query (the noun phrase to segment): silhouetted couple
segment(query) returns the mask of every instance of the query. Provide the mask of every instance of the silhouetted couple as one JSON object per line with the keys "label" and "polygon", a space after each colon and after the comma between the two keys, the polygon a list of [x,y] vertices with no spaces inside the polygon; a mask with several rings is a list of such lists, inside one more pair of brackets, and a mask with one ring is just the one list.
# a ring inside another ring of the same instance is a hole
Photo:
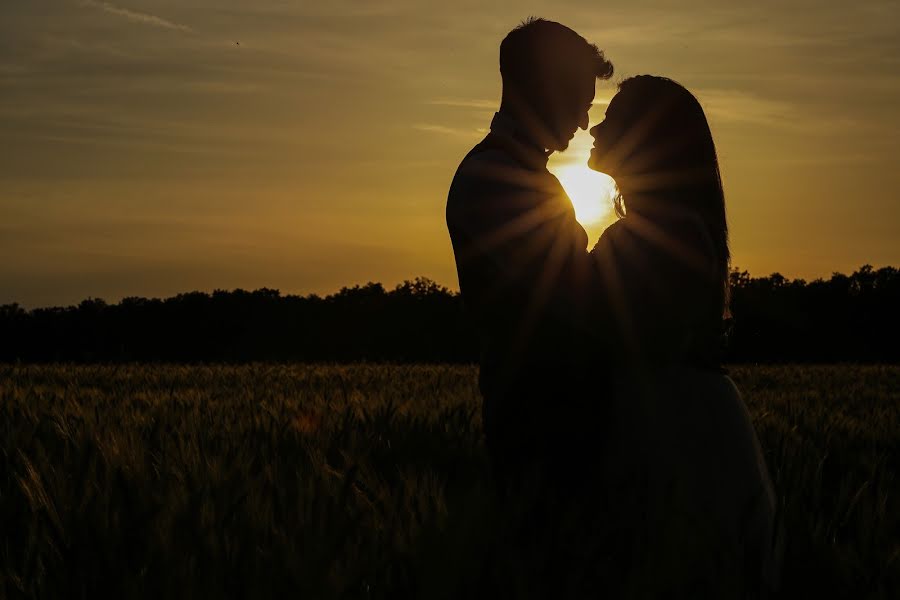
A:
{"label": "silhouetted couple", "polygon": [[501,496],[510,508],[527,496],[537,498],[528,519],[547,549],[549,562],[559,563],[542,574],[532,573],[531,593],[565,597],[602,593],[623,597],[763,597],[773,590],[777,570],[773,491],[750,418],[737,389],[719,365],[728,304],[729,249],[723,190],[714,143],[702,107],[688,90],[666,78],[643,75],[624,80],[608,106],[604,121],[589,130],[595,140],[588,166],[614,178],[620,191],[614,206],[619,219],[604,232],[592,250],[563,188],[546,167],[550,153],[564,150],[578,128],[586,130],[597,79],[610,79],[614,68],[597,47],[558,23],[533,18],[508,34],[499,48],[503,98],[486,137],[463,158],[450,189],[446,213],[464,303],[482,338],[480,381],[486,439]]}

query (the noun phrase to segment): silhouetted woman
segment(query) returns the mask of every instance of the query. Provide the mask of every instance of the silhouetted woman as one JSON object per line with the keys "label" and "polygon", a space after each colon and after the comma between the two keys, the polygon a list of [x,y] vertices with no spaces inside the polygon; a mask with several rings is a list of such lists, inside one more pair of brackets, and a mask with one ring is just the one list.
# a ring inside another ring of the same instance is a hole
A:
{"label": "silhouetted woman", "polygon": [[720,365],[723,325],[728,315],[729,246],[723,190],[714,143],[701,105],[689,91],[669,79],[644,75],[625,80],[608,106],[605,120],[590,130],[595,142],[588,166],[614,177],[620,192],[615,208],[620,219],[606,230],[592,252],[601,282],[597,307],[607,325],[611,359],[618,373],[609,434],[602,461],[610,497],[610,522],[615,522],[623,549],[618,560],[628,597],[758,597],[767,595],[775,585],[778,561],[774,550],[774,494],[753,426],[740,394]]}

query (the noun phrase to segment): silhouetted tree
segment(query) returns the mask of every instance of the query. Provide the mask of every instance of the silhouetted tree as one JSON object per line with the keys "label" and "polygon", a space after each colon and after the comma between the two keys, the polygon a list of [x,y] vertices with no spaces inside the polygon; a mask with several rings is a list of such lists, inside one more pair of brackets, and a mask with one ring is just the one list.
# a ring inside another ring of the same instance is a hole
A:
{"label": "silhouetted tree", "polygon": [[[273,289],[191,292],[164,299],[128,297],[113,305],[92,297],[75,306],[26,310],[16,303],[0,306],[0,361],[171,361],[175,362],[281,360],[320,361],[477,362],[478,342],[459,295],[426,278],[415,278],[387,291],[380,282],[346,287],[327,297],[284,295]],[[900,315],[900,273],[897,268],[864,266],[849,276],[835,272],[829,280],[791,280],[778,273],[758,278],[738,269],[731,273],[733,324],[727,356],[733,362],[897,362],[900,358]]]}

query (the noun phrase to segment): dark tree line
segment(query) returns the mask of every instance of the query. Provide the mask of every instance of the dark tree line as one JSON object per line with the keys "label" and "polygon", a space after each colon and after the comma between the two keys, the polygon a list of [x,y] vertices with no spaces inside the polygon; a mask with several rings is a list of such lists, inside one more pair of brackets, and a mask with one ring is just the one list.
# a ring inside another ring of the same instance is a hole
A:
{"label": "dark tree line", "polygon": [[900,362],[900,271],[892,267],[874,269],[868,264],[849,275],[834,273],[829,280],[817,279],[808,283],[801,279],[790,280],[777,273],[761,278],[753,278],[746,272],[731,272],[732,295],[731,307],[734,319],[727,355],[732,362]]}
{"label": "dark tree line", "polygon": [[[25,310],[16,304],[0,306],[0,361],[156,361],[181,362],[275,360],[330,361],[477,362],[477,336],[467,320],[459,295],[429,280],[422,277],[387,290],[377,282],[345,289],[327,297],[282,295],[277,290],[192,292],[165,299],[127,298],[115,305],[93,298],[72,307]],[[790,280],[778,274],[755,279],[745,272],[732,272],[732,302],[733,322],[727,355],[734,362],[897,362],[900,358],[900,317],[900,271],[889,266],[878,270],[866,265],[851,275],[835,274],[828,280]]]}

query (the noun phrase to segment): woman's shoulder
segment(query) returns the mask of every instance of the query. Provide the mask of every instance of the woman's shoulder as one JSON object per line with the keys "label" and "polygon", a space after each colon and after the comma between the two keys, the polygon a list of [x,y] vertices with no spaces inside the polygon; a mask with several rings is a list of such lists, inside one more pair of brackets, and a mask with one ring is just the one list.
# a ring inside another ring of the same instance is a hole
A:
{"label": "woman's shoulder", "polygon": [[617,274],[618,278],[648,280],[648,284],[657,289],[676,290],[696,290],[714,277],[714,263],[710,240],[704,228],[689,218],[678,218],[671,220],[656,220],[637,215],[629,215],[614,222],[605,230],[591,251],[595,264],[599,269]]}
{"label": "woman's shoulder", "polygon": [[595,260],[607,259],[617,254],[621,254],[625,246],[629,244],[633,233],[629,231],[629,226],[625,218],[620,218],[608,226],[602,233],[593,247],[591,253]]}
{"label": "woman's shoulder", "polygon": [[659,218],[650,218],[642,215],[634,214],[618,219],[604,230],[595,246],[595,250],[610,246],[629,246],[646,251],[660,251],[678,254],[688,251],[705,250],[713,244],[707,230],[699,219],[691,215],[676,214],[663,216]]}

